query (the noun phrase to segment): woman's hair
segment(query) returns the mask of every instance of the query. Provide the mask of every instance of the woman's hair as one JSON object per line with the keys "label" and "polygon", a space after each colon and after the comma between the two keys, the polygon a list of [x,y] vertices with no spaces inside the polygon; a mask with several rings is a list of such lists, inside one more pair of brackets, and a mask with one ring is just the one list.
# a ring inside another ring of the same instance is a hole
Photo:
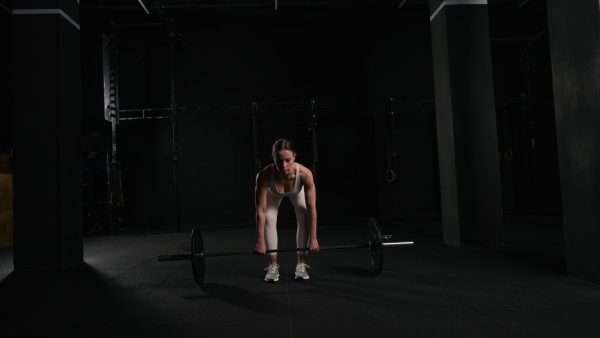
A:
{"label": "woman's hair", "polygon": [[290,140],[283,138],[278,140],[274,143],[274,144],[272,148],[272,157],[275,158],[277,157],[277,153],[282,150],[288,150],[292,152],[294,154],[296,154],[296,150],[295,146]]}

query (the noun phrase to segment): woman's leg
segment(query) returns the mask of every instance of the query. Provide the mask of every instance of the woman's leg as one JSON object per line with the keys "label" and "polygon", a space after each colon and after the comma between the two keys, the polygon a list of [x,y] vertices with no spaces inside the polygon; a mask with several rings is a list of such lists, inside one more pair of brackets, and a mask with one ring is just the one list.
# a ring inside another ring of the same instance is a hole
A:
{"label": "woman's leg", "polygon": [[[282,200],[282,197],[275,196],[268,192],[267,193],[266,218],[265,229],[265,243],[268,250],[274,250],[278,248],[277,221],[278,209]],[[268,256],[270,264],[277,264],[277,253],[269,253]]]}
{"label": "woman's leg", "polygon": [[[295,212],[297,221],[297,226],[296,241],[297,247],[308,247],[309,243],[310,235],[308,227],[307,216],[307,211],[304,191],[302,187],[302,190],[296,195],[289,197],[294,207]],[[307,251],[298,251],[298,263],[306,263]]]}

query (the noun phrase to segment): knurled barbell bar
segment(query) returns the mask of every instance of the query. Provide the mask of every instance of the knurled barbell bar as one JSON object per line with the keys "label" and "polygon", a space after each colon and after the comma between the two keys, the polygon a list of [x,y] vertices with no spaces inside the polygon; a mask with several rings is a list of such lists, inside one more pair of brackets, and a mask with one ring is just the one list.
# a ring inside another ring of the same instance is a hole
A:
{"label": "knurled barbell bar", "polygon": [[[158,262],[168,261],[185,260],[191,260],[194,279],[198,285],[202,285],[205,275],[205,259],[211,257],[217,257],[239,255],[250,255],[256,253],[252,251],[226,252],[220,253],[205,253],[202,235],[200,229],[196,227],[192,229],[190,253],[184,254],[158,256]],[[368,222],[367,231],[367,238],[368,242],[366,244],[352,245],[328,246],[321,246],[319,251],[326,250],[355,249],[360,248],[369,248],[369,252],[372,270],[375,276],[381,273],[383,266],[383,246],[397,246],[414,245],[413,241],[401,242],[383,242],[383,239],[388,239],[392,236],[382,236],[380,230],[378,223],[374,218],[370,218]],[[283,249],[267,250],[266,253],[279,252],[306,251],[309,249],[305,247],[303,248],[287,248]]]}

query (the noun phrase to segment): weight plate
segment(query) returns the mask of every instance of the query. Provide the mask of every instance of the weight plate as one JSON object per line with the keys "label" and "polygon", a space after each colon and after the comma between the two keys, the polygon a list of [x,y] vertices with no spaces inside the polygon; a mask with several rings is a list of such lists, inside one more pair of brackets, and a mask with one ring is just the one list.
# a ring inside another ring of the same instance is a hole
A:
{"label": "weight plate", "polygon": [[376,276],[380,274],[382,270],[383,266],[383,244],[380,230],[379,226],[377,222],[374,218],[370,218],[368,222],[368,235],[369,251],[371,262],[372,269],[375,275]]}
{"label": "weight plate", "polygon": [[197,284],[200,285],[203,283],[205,272],[205,262],[203,240],[202,235],[200,229],[196,227],[197,228],[193,228],[191,238],[191,259],[192,267],[194,278]]}

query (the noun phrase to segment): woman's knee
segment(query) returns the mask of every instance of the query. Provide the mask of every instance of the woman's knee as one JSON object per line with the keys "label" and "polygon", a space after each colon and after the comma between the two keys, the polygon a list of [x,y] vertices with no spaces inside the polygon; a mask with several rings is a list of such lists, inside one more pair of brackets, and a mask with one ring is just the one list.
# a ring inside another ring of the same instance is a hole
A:
{"label": "woman's knee", "polygon": [[296,218],[299,219],[305,219],[306,217],[307,212],[307,208],[305,207],[295,207],[294,210],[295,210]]}

